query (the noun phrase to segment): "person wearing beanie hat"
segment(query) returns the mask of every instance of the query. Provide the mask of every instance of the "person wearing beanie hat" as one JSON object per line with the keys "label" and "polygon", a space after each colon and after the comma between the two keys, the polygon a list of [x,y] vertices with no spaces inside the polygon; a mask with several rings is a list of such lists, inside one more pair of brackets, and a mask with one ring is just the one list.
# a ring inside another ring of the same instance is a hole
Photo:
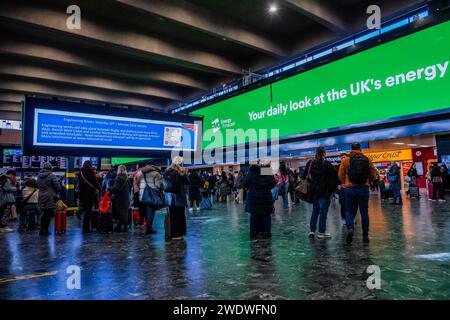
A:
{"label": "person wearing beanie hat", "polygon": [[265,163],[263,167],[259,165],[254,165],[249,168],[249,171],[244,180],[243,186],[248,190],[247,192],[247,199],[245,209],[250,215],[250,238],[253,239],[259,236],[266,237],[271,237],[271,215],[274,209],[272,194],[271,190],[275,187],[276,181],[273,174],[266,174],[262,173],[262,169],[270,169],[270,161]]}
{"label": "person wearing beanie hat", "polygon": [[44,163],[41,171],[38,176],[37,183],[39,192],[38,199],[39,207],[42,213],[40,235],[49,235],[51,234],[48,229],[56,207],[56,199],[61,190],[61,186],[56,176],[52,172],[52,165],[48,162]]}

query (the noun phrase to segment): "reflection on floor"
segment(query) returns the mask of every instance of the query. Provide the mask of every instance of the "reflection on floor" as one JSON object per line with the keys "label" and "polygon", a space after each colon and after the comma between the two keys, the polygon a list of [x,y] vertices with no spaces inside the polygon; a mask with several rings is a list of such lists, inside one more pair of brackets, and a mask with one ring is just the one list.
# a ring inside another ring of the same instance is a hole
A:
{"label": "reflection on floor", "polygon": [[[309,205],[301,204],[285,212],[278,207],[273,218],[273,240],[251,242],[248,236],[248,217],[241,204],[216,204],[214,210],[188,214],[188,235],[185,242],[164,242],[163,213],[158,213],[155,223],[158,233],[148,237],[140,229],[124,234],[99,234],[81,235],[79,220],[69,217],[69,232],[65,235],[39,239],[37,233],[19,234],[0,234],[0,299],[7,299],[394,299],[448,299],[450,295],[450,207],[448,203],[432,203],[423,198],[419,200],[406,200],[403,207],[391,205],[372,195],[370,205],[371,229],[371,242],[369,246],[362,245],[360,230],[356,234],[354,245],[344,245],[345,230],[341,225],[338,202],[332,202],[328,222],[328,230],[334,238],[328,240],[308,240]],[[67,289],[67,267],[77,264],[81,269],[81,290]],[[369,290],[365,282],[370,275],[367,271],[368,265],[378,265],[381,270],[381,289]]]}

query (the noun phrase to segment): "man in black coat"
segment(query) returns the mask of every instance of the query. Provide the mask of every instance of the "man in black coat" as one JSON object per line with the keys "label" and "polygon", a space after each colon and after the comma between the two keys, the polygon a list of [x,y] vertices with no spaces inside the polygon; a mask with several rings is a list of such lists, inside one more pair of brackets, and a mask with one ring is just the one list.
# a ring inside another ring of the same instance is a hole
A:
{"label": "man in black coat", "polygon": [[261,174],[261,168],[270,168],[270,162],[263,160],[261,166],[251,166],[247,175],[244,180],[244,187],[249,190],[247,192],[246,210],[250,215],[250,237],[253,238],[260,234],[266,237],[271,237],[271,215],[274,209],[273,204],[273,199],[271,190],[275,187],[276,181],[273,175],[269,175]]}
{"label": "man in black coat", "polygon": [[314,239],[317,226],[317,222],[319,219],[319,231],[318,238],[321,239],[331,238],[330,234],[326,232],[326,225],[327,215],[331,200],[331,197],[339,184],[337,172],[329,161],[325,160],[325,149],[322,147],[317,147],[315,159],[308,161],[305,172],[304,171],[303,179],[308,179],[310,182],[310,190],[313,202],[313,209],[310,222],[310,232],[309,237]]}

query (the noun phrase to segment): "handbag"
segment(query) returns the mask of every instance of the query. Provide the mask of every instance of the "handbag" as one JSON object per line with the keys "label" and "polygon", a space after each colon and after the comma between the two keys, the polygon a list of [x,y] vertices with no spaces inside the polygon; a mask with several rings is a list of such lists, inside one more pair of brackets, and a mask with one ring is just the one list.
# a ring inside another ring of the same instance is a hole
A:
{"label": "handbag", "polygon": [[435,176],[437,177],[433,177],[432,182],[435,183],[442,183],[443,181],[443,180],[441,176]]}
{"label": "handbag", "polygon": [[[154,189],[149,186],[146,179],[146,175],[144,172],[144,180],[146,185],[144,191],[143,190],[142,202],[146,205],[153,208],[160,209],[164,207],[165,206],[164,199],[163,195],[156,188]],[[155,179],[153,176],[154,183],[155,185]]]}
{"label": "handbag", "polygon": [[306,179],[299,179],[299,184],[296,189],[299,195],[299,198],[308,203],[312,203],[312,195],[311,195],[309,178],[312,166],[313,166],[313,161],[311,161],[307,172]]}

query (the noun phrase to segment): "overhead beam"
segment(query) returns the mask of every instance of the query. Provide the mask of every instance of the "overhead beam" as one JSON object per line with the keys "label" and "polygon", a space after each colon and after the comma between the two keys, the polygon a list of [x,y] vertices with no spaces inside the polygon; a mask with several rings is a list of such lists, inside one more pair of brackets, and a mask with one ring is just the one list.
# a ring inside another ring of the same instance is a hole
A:
{"label": "overhead beam", "polygon": [[182,100],[181,96],[171,90],[145,85],[140,85],[137,83],[126,83],[113,80],[97,75],[89,75],[89,73],[81,73],[75,74],[65,70],[62,71],[54,69],[22,64],[7,63],[9,64],[0,64],[0,75],[13,76],[24,78],[44,79],[45,80],[56,81],[74,86],[92,87],[94,88],[106,90],[112,90],[132,94],[136,94],[168,99],[176,101]]}
{"label": "overhead beam", "polygon": [[172,71],[167,71],[150,65],[143,62],[138,65],[131,62],[124,64],[108,55],[89,54],[67,49],[62,46],[56,47],[49,44],[29,42],[25,43],[14,39],[3,39],[0,43],[0,53],[29,60],[30,59],[53,64],[64,65],[89,71],[96,72],[117,77],[142,81],[149,81],[166,84],[203,90],[207,90],[209,86],[197,77],[191,76],[188,72],[184,73],[180,73]]}
{"label": "overhead beam", "polygon": [[59,85],[56,83],[44,83],[28,79],[4,79],[3,76],[0,80],[0,91],[4,91],[25,94],[40,94],[44,95],[66,97],[75,99],[92,100],[112,104],[118,104],[152,108],[155,109],[165,110],[165,106],[156,103],[148,99],[140,98],[133,96],[129,96],[125,94],[109,93],[100,92],[89,88],[80,89],[79,87],[63,85]]}
{"label": "overhead beam", "polygon": [[277,58],[283,58],[287,55],[281,47],[268,38],[254,31],[251,31],[249,27],[236,21],[230,21],[216,12],[212,12],[194,4],[181,0],[174,1],[172,0],[154,0],[150,1],[140,0],[116,0],[115,2],[137,9],[145,13],[157,16],[171,21],[212,36],[232,42],[245,47],[265,53]]}
{"label": "overhead beam", "polygon": [[19,103],[25,99],[23,98],[25,98],[23,94],[11,92],[4,91],[0,91],[0,101],[5,102],[15,103]]}
{"label": "overhead beam", "polygon": [[345,16],[340,12],[339,7],[333,7],[327,3],[323,1],[315,0],[284,0],[287,5],[291,8],[305,15],[311,19],[333,31],[339,34],[345,34],[349,32],[349,28],[343,17]]}
{"label": "overhead beam", "polygon": [[11,111],[4,111],[0,110],[0,119],[7,120],[15,120],[19,121],[22,119],[21,114],[21,112]]}
{"label": "overhead beam", "polygon": [[20,112],[22,111],[22,107],[20,103],[14,103],[2,101],[0,101],[0,111]]}
{"label": "overhead beam", "polygon": [[238,75],[242,73],[241,67],[231,60],[199,48],[186,48],[172,43],[161,38],[129,29],[119,28],[112,23],[107,27],[84,16],[81,29],[68,29],[66,25],[67,15],[64,11],[57,11],[41,6],[25,5],[20,2],[3,4],[0,13],[0,17],[18,23],[22,23],[31,28],[42,28],[56,35],[69,37],[72,42],[78,39],[94,43],[99,46],[132,55],[178,65],[193,69],[228,75]]}

